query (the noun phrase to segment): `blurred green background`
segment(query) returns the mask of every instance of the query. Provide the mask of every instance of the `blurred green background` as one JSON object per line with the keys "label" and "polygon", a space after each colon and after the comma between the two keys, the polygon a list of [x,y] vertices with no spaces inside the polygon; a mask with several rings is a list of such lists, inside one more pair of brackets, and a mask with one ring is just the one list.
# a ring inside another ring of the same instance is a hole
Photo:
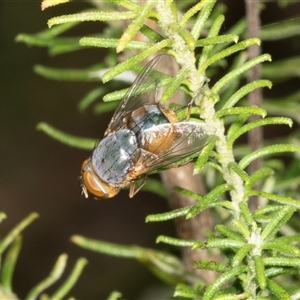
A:
{"label": "blurred green background", "polygon": [[[20,298],[24,297],[31,287],[48,275],[59,254],[65,253],[69,254],[68,271],[72,268],[76,259],[81,256],[87,257],[89,262],[72,293],[78,299],[102,299],[107,297],[111,291],[116,289],[123,292],[127,299],[138,297],[146,287],[160,283],[153,275],[135,261],[114,258],[96,254],[79,248],[69,241],[71,235],[78,234],[111,242],[155,247],[155,238],[159,233],[172,234],[173,228],[172,223],[164,224],[145,224],[145,218],[147,214],[167,211],[167,204],[163,199],[148,193],[140,193],[132,199],[128,199],[128,191],[122,191],[119,196],[111,200],[98,201],[82,198],[79,183],[81,163],[89,156],[91,152],[71,148],[61,144],[35,129],[37,122],[44,121],[72,134],[94,138],[101,138],[109,121],[110,115],[96,116],[90,111],[84,114],[77,112],[77,102],[92,88],[98,87],[99,83],[58,82],[44,79],[33,73],[33,65],[38,64],[64,68],[84,68],[99,61],[103,56],[99,50],[89,49],[76,53],[50,58],[45,49],[28,47],[22,43],[15,43],[15,36],[20,33],[33,33],[47,28],[46,22],[49,18],[58,14],[75,12],[89,6],[83,3],[76,3],[42,12],[39,1],[2,2],[0,4],[1,55],[0,122],[0,192],[0,210],[6,213],[8,217],[1,225],[0,233],[3,235],[30,212],[37,211],[41,217],[25,230],[23,244],[15,275],[14,290]],[[99,24],[89,23],[77,28],[73,35],[80,35],[80,29],[84,32],[93,32],[99,29]]]}
{"label": "blurred green background", "polygon": [[[69,254],[68,271],[72,268],[76,259],[82,255],[90,261],[71,294],[78,299],[105,299],[113,289],[121,291],[126,299],[151,299],[146,292],[163,286],[155,277],[135,261],[120,259],[92,253],[76,246],[69,241],[71,235],[76,234],[126,245],[137,244],[141,246],[164,249],[163,245],[155,245],[156,236],[160,234],[174,235],[173,222],[145,224],[146,215],[167,211],[168,207],[165,200],[149,193],[141,192],[129,200],[127,191],[123,191],[116,197],[110,200],[97,201],[81,197],[79,182],[81,162],[89,156],[89,152],[68,147],[57,142],[35,129],[37,122],[44,121],[71,134],[100,139],[110,119],[110,114],[100,117],[93,114],[90,110],[83,114],[78,112],[76,103],[91,89],[97,87],[100,83],[57,82],[44,79],[33,73],[33,66],[37,64],[65,68],[85,68],[101,60],[103,53],[98,49],[87,49],[71,54],[50,58],[45,49],[28,47],[13,40],[18,33],[34,33],[47,28],[47,19],[60,14],[77,12],[89,6],[83,2],[77,2],[41,11],[39,1],[0,1],[1,69],[0,106],[0,210],[6,213],[8,217],[1,225],[0,232],[2,236],[18,222],[32,211],[39,212],[40,218],[24,231],[23,245],[15,273],[14,290],[20,298],[24,297],[31,287],[48,275],[59,254],[64,253]],[[228,1],[229,8],[226,23],[230,26],[244,14],[243,0]],[[98,32],[100,23],[89,23],[81,26],[72,31],[74,35],[78,35]],[[276,13],[280,13],[275,4],[268,8],[268,15],[276,20]],[[283,43],[277,50],[288,51],[287,46]],[[274,48],[271,55],[280,57]],[[285,18],[290,14],[286,11]]]}

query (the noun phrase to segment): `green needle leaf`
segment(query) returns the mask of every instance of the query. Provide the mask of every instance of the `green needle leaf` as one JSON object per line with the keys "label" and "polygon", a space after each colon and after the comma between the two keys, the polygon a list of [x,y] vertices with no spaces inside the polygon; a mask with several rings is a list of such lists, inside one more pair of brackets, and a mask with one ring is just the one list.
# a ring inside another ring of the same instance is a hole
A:
{"label": "green needle leaf", "polygon": [[81,259],[78,259],[74,267],[69,276],[65,281],[63,285],[59,287],[55,293],[49,298],[51,299],[55,299],[59,300],[60,299],[64,299],[65,295],[68,293],[78,280],[78,279],[81,274],[83,269],[86,265],[87,264],[87,260],[83,258],[79,258]]}
{"label": "green needle leaf", "polygon": [[215,138],[214,136],[209,142],[202,150],[200,155],[199,155],[195,164],[194,167],[193,175],[199,174],[203,167],[205,165],[209,158],[212,153],[214,147],[217,140],[216,136]]}
{"label": "green needle leaf", "polygon": [[228,140],[228,144],[231,145],[233,144],[236,139],[245,133],[255,128],[268,125],[283,124],[287,125],[290,127],[292,127],[293,122],[290,118],[280,117],[271,117],[261,120],[259,120],[251,122],[243,126],[238,130],[235,132],[230,136],[230,140]]}
{"label": "green needle leaf", "polygon": [[289,267],[300,268],[300,258],[284,257],[267,257],[263,259],[265,266],[276,266]]}
{"label": "green needle leaf", "polygon": [[157,236],[156,243],[164,242],[162,243],[164,243],[181,247],[193,247],[196,241],[187,240],[183,240],[166,236],[159,236],[158,238]]}
{"label": "green needle leaf", "polygon": [[1,275],[1,282],[2,286],[6,288],[7,291],[11,292],[13,291],[12,286],[13,274],[20,249],[21,249],[22,239],[20,235],[18,235],[14,240],[3,262],[2,270]]}
{"label": "green needle leaf", "polygon": [[231,55],[236,52],[240,51],[252,45],[255,45],[260,44],[260,40],[256,38],[252,38],[254,39],[250,39],[240,42],[237,44],[227,48],[208,58],[203,64],[199,66],[199,72],[201,75],[203,71],[207,69],[207,67],[219,60]]}
{"label": "green needle leaf", "polygon": [[98,70],[92,69],[81,70],[73,69],[61,69],[51,68],[44,66],[40,65],[36,65],[34,68],[34,72],[46,78],[61,81],[61,80],[72,81],[88,81],[86,82],[95,81],[100,81],[101,77],[100,76],[100,71],[99,67]]}
{"label": "green needle leaf", "polygon": [[300,146],[288,144],[279,144],[275,145],[267,146],[261,149],[259,149],[246,156],[239,162],[239,166],[243,169],[245,169],[251,162],[260,157],[262,157],[273,154],[288,152],[300,152]]}
{"label": "green needle leaf", "polygon": [[[295,210],[295,209],[288,206],[286,207],[282,207],[282,209],[278,211],[274,214],[274,219],[271,221],[269,223],[264,229],[262,232],[261,237],[264,240],[269,241],[281,228],[290,218],[293,214]],[[298,201],[299,203],[299,207],[300,205],[300,201]]]}
{"label": "green needle leaf", "polygon": [[[108,38],[92,37],[84,37],[79,40],[79,44],[82,46],[94,47],[107,48],[116,48],[119,42],[119,39]],[[126,43],[126,48],[129,49],[133,49],[144,50],[148,48],[152,45],[154,45],[155,44],[149,42],[133,41],[128,41],[127,45]]]}
{"label": "green needle leaf", "polygon": [[42,293],[44,290],[50,286],[59,279],[62,275],[65,269],[68,256],[65,254],[61,254],[63,255],[60,255],[53,268],[49,276],[42,281],[32,289],[31,290],[25,298],[25,300],[27,300],[36,299],[38,295]]}
{"label": "green needle leaf", "polygon": [[0,246],[0,254],[2,254],[8,246],[9,245],[10,245],[21,232],[22,231],[39,216],[37,213],[31,213],[23,220],[12,229],[5,237],[1,239]]}
{"label": "green needle leaf", "polygon": [[260,288],[263,290],[266,288],[266,279],[264,265],[263,260],[261,255],[256,255],[253,257],[254,261],[254,265],[256,277],[257,282]]}
{"label": "green needle leaf", "polygon": [[245,258],[250,252],[254,247],[255,246],[250,244],[246,244],[240,248],[236,253],[231,262],[232,267],[234,268],[240,265]]}
{"label": "green needle leaf", "polygon": [[121,293],[117,291],[113,291],[109,296],[107,299],[108,300],[116,300],[121,299],[122,295]]}
{"label": "green needle leaf", "polygon": [[197,47],[201,47],[215,45],[226,43],[233,43],[231,42],[237,43],[239,38],[237,35],[233,35],[230,34],[226,35],[221,35],[214,37],[209,37],[197,40],[195,46]]}
{"label": "green needle leaf", "polygon": [[255,106],[250,106],[248,107],[236,107],[225,109],[223,109],[217,112],[216,115],[217,117],[221,117],[229,115],[236,115],[249,114],[249,115],[253,114],[260,115],[264,118],[267,114],[266,110],[263,109]]}
{"label": "green needle leaf", "polygon": [[229,267],[229,265],[222,263],[215,262],[213,261],[205,260],[201,260],[193,263],[193,267],[197,269],[201,269],[210,270],[217,272],[224,273],[222,272],[228,271]]}
{"label": "green needle leaf", "polygon": [[203,197],[201,201],[200,201],[192,207],[186,216],[187,219],[195,217],[198,214],[205,209],[209,207],[210,207],[211,203],[217,201],[221,195],[230,190],[230,186],[226,184],[225,184],[218,186],[209,193]]}
{"label": "green needle leaf", "polygon": [[267,287],[276,298],[276,299],[285,300],[290,300],[291,298],[287,292],[278,284],[272,280],[271,279],[267,279],[266,281],[267,283]]}
{"label": "green needle leaf", "polygon": [[80,137],[79,137],[72,135],[66,133],[58,129],[57,129],[49,124],[44,122],[38,123],[37,130],[41,130],[54,139],[59,141],[64,144],[74,147],[82,149],[91,150],[93,149],[97,141],[98,140]]}
{"label": "green needle leaf", "polygon": [[[269,242],[264,243],[262,247],[264,249],[270,250],[283,253],[291,256],[294,255],[300,257],[300,250],[296,247],[283,242],[279,239],[277,239],[277,240]],[[294,240],[293,241],[294,243]]]}
{"label": "green needle leaf", "polygon": [[226,226],[220,224],[215,226],[215,230],[216,230],[220,233],[225,237],[232,239],[235,239],[239,241],[244,242],[245,240],[243,236],[239,233],[235,231],[234,231]]}
{"label": "green needle leaf", "polygon": [[232,80],[248,70],[254,66],[261,63],[265,61],[271,61],[271,56],[267,54],[266,54],[259,56],[252,59],[245,63],[241,66],[228,73],[219,80],[212,88],[212,92],[218,94],[221,89]]}
{"label": "green needle leaf", "polygon": [[146,222],[157,222],[164,221],[177,218],[178,217],[180,217],[185,216],[191,207],[192,206],[188,206],[186,207],[181,208],[165,213],[152,215],[148,215],[146,218]]}
{"label": "green needle leaf", "polygon": [[195,290],[188,286],[184,284],[178,284],[176,287],[174,294],[174,297],[190,298],[195,299],[201,298],[201,294],[197,293]]}
{"label": "green needle leaf", "polygon": [[242,87],[231,96],[225,103],[223,107],[223,109],[231,108],[232,107],[241,99],[252,91],[258,88],[261,88],[266,87],[270,88],[272,87],[272,83],[268,80],[258,80],[247,84]]}
{"label": "green needle leaf", "polygon": [[142,6],[140,10],[136,12],[136,16],[128,27],[124,32],[120,39],[119,40],[116,51],[118,53],[124,50],[124,49],[127,45],[134,37],[146,21],[149,16],[152,9],[155,3],[155,0],[148,0]]}
{"label": "green needle leaf", "polygon": [[86,12],[75,14],[65,15],[49,19],[48,24],[49,28],[50,28],[54,25],[62,24],[67,23],[73,22],[94,21],[103,21],[122,20],[131,19],[135,17],[137,13],[129,11],[124,12],[105,12],[97,11],[95,12]]}
{"label": "green needle leaf", "polygon": [[284,204],[292,206],[297,209],[299,209],[300,207],[300,200],[294,199],[289,197],[277,195],[272,193],[262,192],[264,191],[261,191],[253,190],[249,192],[249,196],[254,195],[260,196],[282,204]]}
{"label": "green needle leaf", "polygon": [[262,168],[253,173],[246,181],[247,188],[252,188],[257,182],[265,177],[268,177],[273,175],[274,174],[274,170],[270,168],[266,167],[264,168]]}
{"label": "green needle leaf", "polygon": [[227,272],[226,272],[218,278],[206,288],[206,290],[203,296],[203,298],[204,300],[208,300],[213,299],[215,295],[220,289],[224,284],[238,276],[247,271],[247,267],[245,266],[239,266],[235,268]]}
{"label": "green needle leaf", "polygon": [[197,13],[205,6],[210,2],[207,1],[199,1],[197,4],[192,7],[181,17],[180,22],[180,26],[184,26],[192,16],[193,16]]}
{"label": "green needle leaf", "polygon": [[110,70],[103,75],[102,79],[103,83],[107,82],[126,70],[133,69],[133,66],[139,63],[151,55],[168,46],[171,42],[171,40],[164,40],[160,42],[156,44],[155,44],[147,49],[121,63],[120,63]]}

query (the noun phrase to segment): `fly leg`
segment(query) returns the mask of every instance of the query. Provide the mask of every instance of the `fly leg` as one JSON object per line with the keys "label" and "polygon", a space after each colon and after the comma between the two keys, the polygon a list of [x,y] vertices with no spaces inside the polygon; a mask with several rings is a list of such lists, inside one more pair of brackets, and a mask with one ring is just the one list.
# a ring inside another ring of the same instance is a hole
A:
{"label": "fly leg", "polygon": [[[190,120],[191,110],[193,105],[196,104],[198,107],[201,100],[202,99],[200,98],[205,97],[205,89],[207,89],[207,87],[201,87],[197,92],[196,94],[191,100],[188,104],[187,107],[188,111],[187,112],[186,121],[188,121]],[[210,81],[207,77],[205,80],[205,83],[208,83]],[[201,93],[202,94],[204,95],[202,96]]]}
{"label": "fly leg", "polygon": [[146,175],[144,176],[138,180],[132,181],[130,183],[129,193],[129,197],[132,198],[136,193],[140,191],[140,189],[144,186],[146,182],[147,177]]}

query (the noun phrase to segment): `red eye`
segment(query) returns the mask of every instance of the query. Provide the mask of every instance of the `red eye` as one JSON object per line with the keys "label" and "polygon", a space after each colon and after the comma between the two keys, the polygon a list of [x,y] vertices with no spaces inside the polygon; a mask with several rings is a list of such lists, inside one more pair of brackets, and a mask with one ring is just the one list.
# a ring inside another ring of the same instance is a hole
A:
{"label": "red eye", "polygon": [[90,159],[88,159],[83,162],[82,168],[83,190],[84,193],[86,197],[88,196],[86,192],[87,191],[92,194],[98,198],[110,198],[114,196],[119,192],[119,188],[113,187],[108,184],[100,179],[92,168]]}

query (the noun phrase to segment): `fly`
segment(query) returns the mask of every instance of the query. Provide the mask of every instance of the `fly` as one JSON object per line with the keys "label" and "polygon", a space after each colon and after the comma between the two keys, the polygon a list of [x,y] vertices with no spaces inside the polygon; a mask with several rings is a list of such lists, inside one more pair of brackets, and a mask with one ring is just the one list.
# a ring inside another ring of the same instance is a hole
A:
{"label": "fly", "polygon": [[82,191],[86,198],[91,194],[98,198],[112,198],[125,186],[130,185],[129,196],[133,197],[143,186],[146,182],[147,174],[163,167],[170,166],[174,163],[201,150],[209,140],[209,136],[200,123],[194,122],[180,121],[174,111],[159,101],[162,89],[159,85],[161,77],[167,73],[162,73],[166,60],[170,59],[170,55],[159,55],[149,62],[137,77],[115,111],[102,140],[96,145],[90,158],[83,162],[81,173]]}

